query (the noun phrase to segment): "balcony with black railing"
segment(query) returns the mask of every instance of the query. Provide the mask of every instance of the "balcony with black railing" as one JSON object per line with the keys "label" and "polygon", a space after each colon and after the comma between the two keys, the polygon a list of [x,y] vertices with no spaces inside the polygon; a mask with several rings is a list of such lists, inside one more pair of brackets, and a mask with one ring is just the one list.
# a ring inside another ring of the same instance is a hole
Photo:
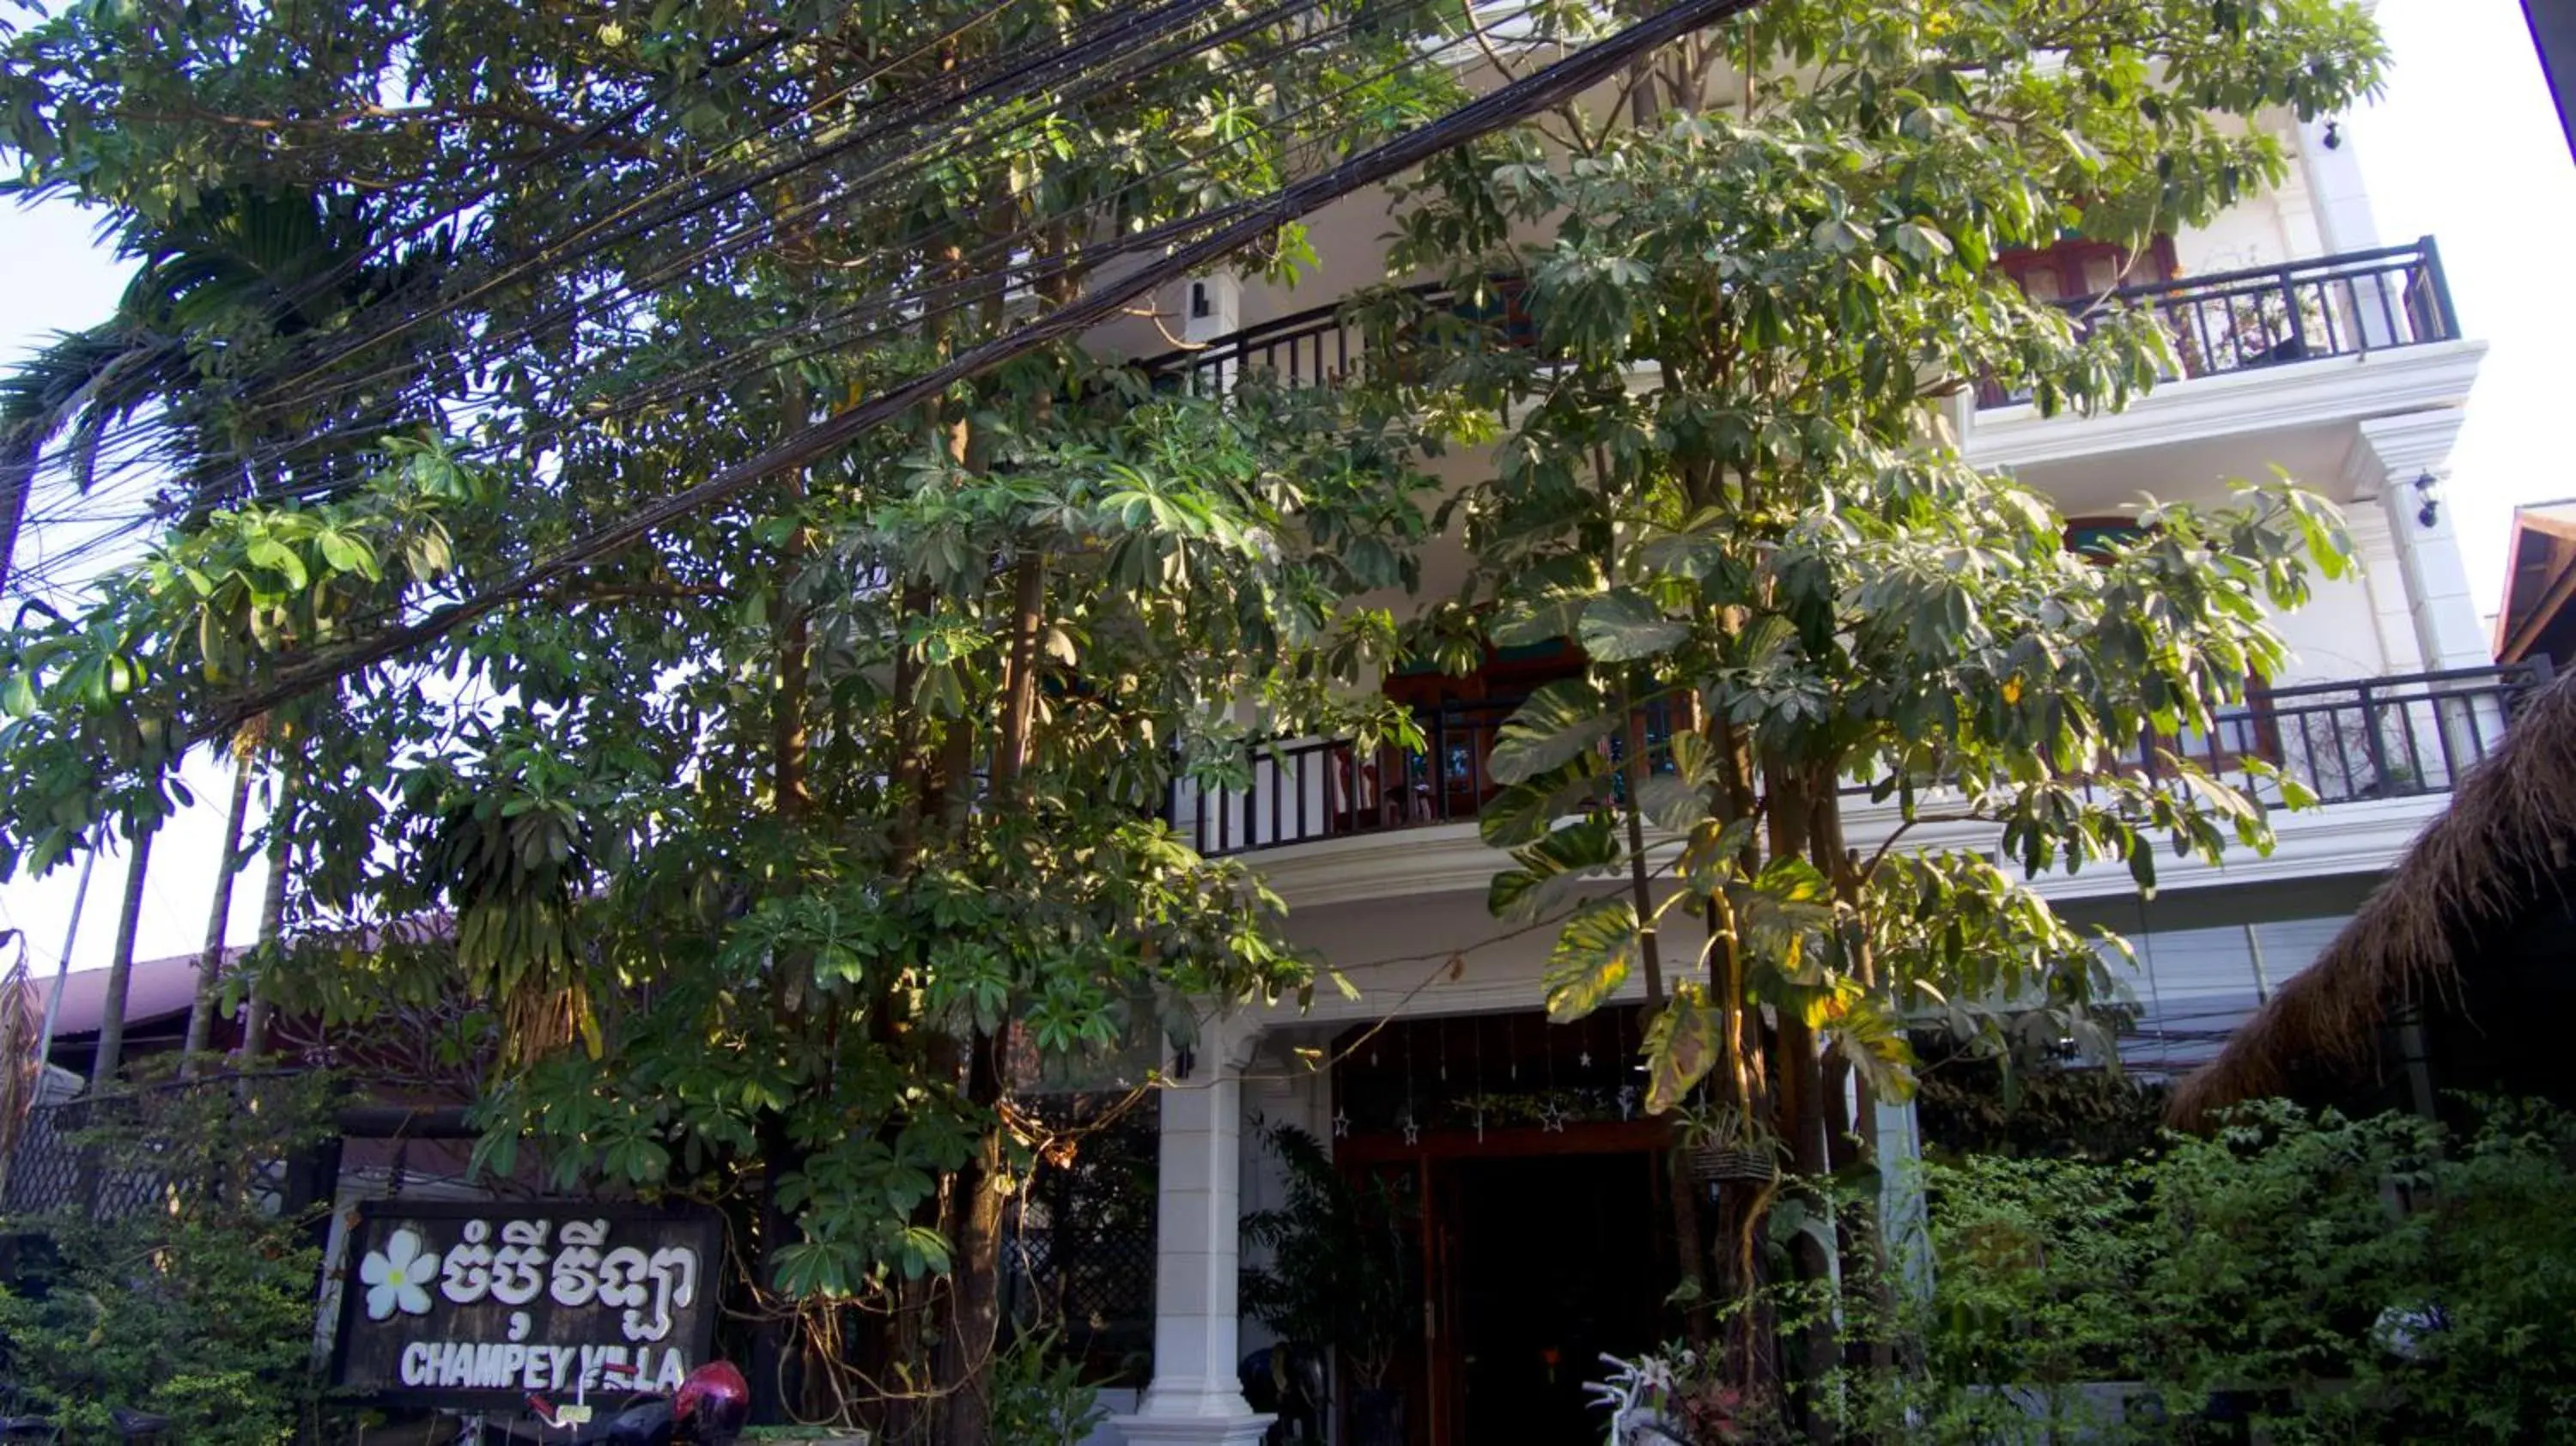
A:
{"label": "balcony with black railing", "polygon": [[[2145,310],[2167,331],[2177,362],[2167,381],[2188,380],[2461,339],[2437,245],[2429,236],[2411,245],[2165,281],[2054,302],[2084,322],[2116,306]],[[1386,357],[1389,326],[1420,327],[1443,316],[1481,324],[1463,338],[1472,345],[1534,345],[1537,330],[1520,303],[1523,282],[1502,276],[1479,295],[1464,296],[1432,284],[1408,289],[1415,310],[1399,321],[1387,319],[1400,310],[1333,303],[1289,314],[1138,363],[1158,384],[1196,395],[1218,395],[1255,376],[1290,387],[1336,384],[1362,376],[1374,358]],[[1990,409],[2027,401],[2029,396],[1991,385],[1980,388],[1979,405]]]}
{"label": "balcony with black railing", "polygon": [[1217,396],[1254,377],[1288,387],[1337,385],[1361,377],[1374,356],[1385,356],[1391,327],[1419,328],[1424,317],[1453,316],[1465,321],[1500,320],[1503,345],[1529,345],[1535,331],[1517,301],[1525,285],[1516,278],[1500,278],[1486,297],[1465,297],[1439,284],[1415,285],[1400,293],[1413,306],[1401,320],[1388,321],[1386,311],[1338,302],[1301,310],[1231,332],[1199,345],[1173,350],[1136,364],[1158,385],[1194,396]]}
{"label": "balcony with black railing", "polygon": [[[2296,778],[2325,806],[2447,794],[2468,769],[2493,754],[2522,701],[2550,679],[2547,662],[2255,689],[2203,734],[2141,737],[2116,763],[2154,777],[2172,777],[2177,758],[2274,805],[2282,800],[2273,772]],[[1520,699],[1453,702],[1416,711],[1422,747],[1386,743],[1366,749],[1347,739],[1308,739],[1252,746],[1247,757],[1249,787],[1226,789],[1174,785],[1170,820],[1203,854],[1218,856],[1472,821],[1499,789],[1489,770],[1494,741]],[[1667,732],[1663,714],[1640,719],[1650,757]],[[1616,737],[1601,746],[1616,752],[1626,741]]]}
{"label": "balcony with black railing", "polygon": [[[2163,281],[2054,302],[2084,324],[2116,308],[2135,309],[2149,314],[2171,342],[2176,364],[2163,379],[2176,382],[2461,339],[2436,244],[2429,235],[2411,245]],[[1980,388],[1979,406],[1990,409],[2029,401],[2029,394],[1990,384]]]}

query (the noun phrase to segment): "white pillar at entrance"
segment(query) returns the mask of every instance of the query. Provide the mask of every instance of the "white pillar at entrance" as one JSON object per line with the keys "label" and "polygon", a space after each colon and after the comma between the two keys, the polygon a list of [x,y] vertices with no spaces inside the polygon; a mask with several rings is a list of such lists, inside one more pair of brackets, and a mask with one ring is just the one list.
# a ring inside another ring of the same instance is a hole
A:
{"label": "white pillar at entrance", "polygon": [[1134,1414],[1112,1422],[1129,1446],[1256,1446],[1273,1417],[1253,1413],[1240,1391],[1237,1374],[1240,1171],[1242,1116],[1240,1075],[1259,1034],[1247,1025],[1222,1020],[1208,1030],[1188,1079],[1177,1081],[1161,1095],[1153,1377]]}

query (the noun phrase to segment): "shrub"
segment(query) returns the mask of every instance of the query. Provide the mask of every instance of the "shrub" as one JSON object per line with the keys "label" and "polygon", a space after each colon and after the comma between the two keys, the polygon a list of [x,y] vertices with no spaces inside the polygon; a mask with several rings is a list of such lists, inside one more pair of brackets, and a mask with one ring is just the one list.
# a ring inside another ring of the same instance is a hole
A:
{"label": "shrub", "polygon": [[[1928,1299],[1851,1283],[1834,1304],[1848,1339],[1902,1342],[1906,1359],[1895,1369],[1855,1363],[1816,1398],[1857,1432],[1918,1443],[2205,1440],[2210,1415],[2234,1417],[2274,1443],[2576,1441],[2576,1117],[2538,1104],[2478,1103],[2464,1133],[2404,1114],[2355,1120],[2271,1102],[2240,1111],[2211,1138],[2169,1138],[2160,1156],[2132,1164],[1986,1157],[1924,1167],[1934,1285]],[[1880,1304],[1902,1299],[1890,1325]]]}
{"label": "shrub", "polygon": [[100,1211],[71,1207],[0,1222],[0,1229],[31,1239],[17,1280],[0,1286],[0,1378],[14,1391],[17,1407],[58,1417],[70,1441],[113,1440],[107,1412],[120,1405],[172,1417],[169,1439],[205,1446],[268,1446],[296,1439],[320,1399],[313,1359],[318,1253],[305,1242],[314,1215],[285,1212],[280,1188],[284,1164],[319,1138],[323,1099],[318,1081],[264,1081],[136,1090],[91,1101],[73,1140],[91,1177],[117,1187],[103,1193],[132,1207]]}
{"label": "shrub", "polygon": [[1098,1402],[1098,1388],[1084,1380],[1080,1361],[1060,1355],[1060,1333],[1050,1330],[1022,1335],[995,1360],[990,1431],[995,1446],[1079,1446],[1110,1414]]}

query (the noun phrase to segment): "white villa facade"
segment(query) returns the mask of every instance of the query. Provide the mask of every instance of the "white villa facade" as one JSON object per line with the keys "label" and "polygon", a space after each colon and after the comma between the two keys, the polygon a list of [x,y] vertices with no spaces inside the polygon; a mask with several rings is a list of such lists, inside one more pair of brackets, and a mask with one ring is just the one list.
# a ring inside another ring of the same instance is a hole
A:
{"label": "white villa facade", "polygon": [[[2126,1062],[2144,1073],[2188,1068],[2326,941],[2499,734],[2514,700],[2538,675],[2497,666],[2452,533],[2450,455],[2483,352],[2452,312],[2434,240],[2381,237],[2350,146],[2329,123],[2282,120],[2295,168],[2287,184],[2129,267],[2127,291],[2169,318],[2187,370],[2122,415],[2050,418],[2004,397],[1962,398],[1952,419],[1972,461],[2009,470],[2053,497],[2075,527],[2110,526],[2145,493],[2190,501],[2279,468],[2343,506],[2362,566],[2280,625],[2295,652],[2291,666],[2205,746],[2213,763],[2257,752],[2309,776],[2324,803],[2278,819],[2278,850],[2213,867],[2173,866],[2150,899],[2120,870],[2045,878],[2038,886],[2080,921],[2108,924],[2137,946],[2139,1025]],[[1239,1317],[1239,1216],[1279,1195],[1254,1131],[1286,1120],[1415,1193],[1424,1255],[1423,1340],[1398,1370],[1415,1440],[1437,1446],[1556,1437],[1536,1428],[1496,1436],[1493,1413],[1541,1409],[1512,1383],[1581,1373],[1611,1336],[1538,1286],[1519,1307],[1496,1296],[1493,1270],[1521,1213],[1573,1209],[1570,1174],[1645,1199],[1661,1166],[1622,1076],[1638,1043],[1626,1011],[1549,1033],[1538,1014],[1548,933],[1511,929],[1487,913],[1484,891],[1502,860],[1476,836],[1483,752],[1514,697],[1503,675],[1480,701],[1425,698],[1424,753],[1362,757],[1337,739],[1302,740],[1260,760],[1249,792],[1175,796],[1175,822],[1207,853],[1245,856],[1290,905],[1292,933],[1358,984],[1362,998],[1218,1018],[1175,1086],[1161,1093],[1151,1383],[1111,1431],[1133,1446],[1249,1446],[1265,1428],[1238,1385],[1238,1367],[1261,1333]],[[1327,381],[1355,350],[1331,298],[1376,282],[1387,198],[1369,192],[1313,223],[1324,269],[1293,293],[1212,277],[1160,295],[1157,309],[1195,346],[1190,369],[1269,369]],[[2122,281],[2121,257],[2075,244],[2008,263],[2033,294],[2074,299]],[[1643,1206],[1576,1220],[1611,1242],[1652,1229]],[[1863,849],[1894,825],[1893,810],[1853,807],[1848,827]],[[1902,1150],[1910,1121],[1893,1111],[1879,1120],[1883,1141]],[[1975,844],[1978,830],[1954,827],[1925,841]],[[1131,353],[1156,349],[1140,326]]]}

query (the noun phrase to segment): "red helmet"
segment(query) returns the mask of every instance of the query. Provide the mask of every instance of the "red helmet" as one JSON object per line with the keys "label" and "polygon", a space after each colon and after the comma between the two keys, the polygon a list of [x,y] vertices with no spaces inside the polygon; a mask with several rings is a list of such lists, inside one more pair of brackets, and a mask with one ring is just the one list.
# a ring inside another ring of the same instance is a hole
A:
{"label": "red helmet", "polygon": [[741,1371],[729,1362],[718,1360],[701,1365],[685,1376],[673,1402],[676,1419],[689,1430],[689,1439],[713,1446],[729,1446],[747,1423],[750,1410],[749,1387]]}

